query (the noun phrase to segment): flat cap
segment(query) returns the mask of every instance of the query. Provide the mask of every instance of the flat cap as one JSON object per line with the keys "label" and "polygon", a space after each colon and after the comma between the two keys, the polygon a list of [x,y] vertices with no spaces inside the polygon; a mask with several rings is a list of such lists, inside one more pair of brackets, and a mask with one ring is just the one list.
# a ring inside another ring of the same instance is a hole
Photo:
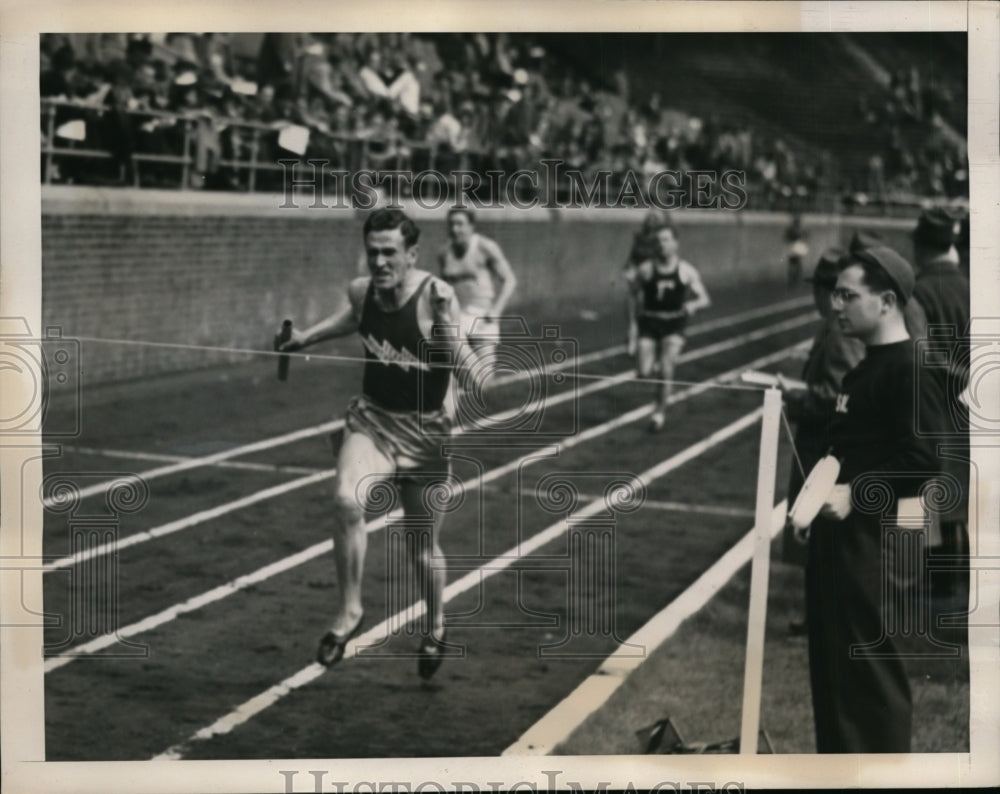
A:
{"label": "flat cap", "polygon": [[882,267],[899,289],[904,299],[904,303],[909,301],[915,285],[915,275],[914,270],[910,263],[894,250],[886,246],[877,246],[851,252],[851,258],[856,261],[860,260],[876,264]]}
{"label": "flat cap", "polygon": [[873,230],[856,230],[851,239],[849,245],[849,252],[856,253],[857,251],[878,246],[887,246],[888,242],[882,234]]}
{"label": "flat cap", "polygon": [[846,253],[842,248],[833,247],[825,250],[821,255],[811,276],[807,277],[805,281],[824,286],[833,287],[836,283],[841,266],[840,262]]}
{"label": "flat cap", "polygon": [[960,220],[955,217],[944,208],[938,207],[924,211],[920,216],[917,225],[911,234],[915,242],[928,244],[934,246],[947,247],[953,244],[960,234]]}

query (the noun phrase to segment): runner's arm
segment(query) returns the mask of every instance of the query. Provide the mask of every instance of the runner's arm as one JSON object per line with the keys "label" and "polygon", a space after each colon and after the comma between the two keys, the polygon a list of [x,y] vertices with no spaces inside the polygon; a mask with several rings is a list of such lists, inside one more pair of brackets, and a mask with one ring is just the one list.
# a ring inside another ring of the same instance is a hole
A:
{"label": "runner's arm", "polygon": [[487,261],[488,266],[500,283],[499,293],[496,298],[490,311],[492,317],[501,317],[517,286],[517,279],[500,246],[491,240],[488,249],[489,255]]}
{"label": "runner's arm", "polygon": [[686,301],[684,305],[684,309],[689,315],[693,314],[697,311],[707,308],[711,305],[711,300],[707,290],[701,280],[700,275],[694,267],[689,265],[686,269],[686,283],[695,299]]}
{"label": "runner's arm", "polygon": [[358,331],[360,311],[368,281],[367,277],[353,280],[348,289],[349,302],[346,307],[314,325],[302,330],[294,329],[291,338],[280,347],[281,352],[293,352],[327,340],[347,335]]}
{"label": "runner's arm", "polygon": [[636,267],[625,270],[625,274],[627,291],[626,296],[626,310],[628,325],[627,352],[630,356],[635,354],[638,336],[638,319],[640,295],[636,271]]}
{"label": "runner's arm", "polygon": [[[475,361],[475,356],[461,328],[459,303],[450,284],[433,276],[428,290],[430,321],[432,325],[452,331],[438,338],[440,343],[450,348],[455,377],[464,382],[471,374],[471,369]],[[427,329],[424,335],[431,336]]]}

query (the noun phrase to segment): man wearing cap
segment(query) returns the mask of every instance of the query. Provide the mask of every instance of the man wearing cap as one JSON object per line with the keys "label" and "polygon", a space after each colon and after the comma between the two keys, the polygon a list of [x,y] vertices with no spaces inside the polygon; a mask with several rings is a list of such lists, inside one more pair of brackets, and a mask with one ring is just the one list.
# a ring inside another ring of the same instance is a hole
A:
{"label": "man wearing cap", "polygon": [[[822,254],[813,273],[806,281],[812,284],[815,307],[823,320],[822,326],[816,333],[801,375],[807,389],[788,393],[789,408],[798,419],[796,446],[803,466],[807,472],[829,449],[829,424],[834,414],[835,399],[839,391],[844,375],[858,364],[864,356],[864,344],[856,338],[843,334],[832,308],[832,296],[840,270],[839,263],[846,254],[841,248],[830,248]],[[802,484],[802,478],[796,471],[789,489],[789,501],[793,500]]]}
{"label": "man wearing cap", "polygon": [[957,367],[949,370],[949,387],[958,389],[956,396],[964,389],[968,363],[968,347],[958,345],[957,341],[967,332],[970,319],[970,283],[959,268],[960,258],[955,244],[961,224],[941,207],[923,212],[912,235],[917,275],[913,296],[923,306],[929,325],[946,326],[953,331],[956,342]]}
{"label": "man wearing cap", "polygon": [[[904,319],[908,333],[911,339],[921,339],[926,337],[928,322],[926,314],[920,301],[914,294],[906,303],[904,310]],[[849,252],[852,253],[869,248],[881,246],[889,247],[888,241],[877,231],[867,230],[859,230],[854,232],[849,245]]]}
{"label": "man wearing cap", "polygon": [[[839,272],[839,262],[846,252],[838,248],[830,248],[823,252],[811,276],[806,278],[812,285],[815,306],[823,321],[814,338],[801,375],[805,389],[783,389],[788,412],[797,424],[794,442],[798,460],[792,467],[788,487],[788,504],[793,504],[803,485],[804,477],[826,453],[830,447],[829,426],[834,414],[835,400],[844,375],[858,364],[864,356],[864,345],[855,338],[844,335],[832,310],[832,296]],[[788,562],[805,563],[804,547],[795,538],[790,525],[783,534],[783,558]],[[804,633],[804,624],[793,623],[791,629],[794,634]]]}
{"label": "man wearing cap", "polygon": [[910,572],[898,573],[895,546],[887,541],[903,531],[882,522],[896,514],[899,498],[916,496],[939,469],[932,441],[916,434],[915,406],[933,416],[944,398],[931,378],[916,378],[914,347],[905,327],[903,307],[913,292],[915,277],[910,264],[889,247],[878,246],[853,252],[843,262],[832,296],[832,310],[843,333],[861,341],[866,346],[865,358],[845,376],[836,398],[830,432],[832,452],[841,462],[840,476],[810,533],[807,572],[807,610],[811,680],[818,753],[910,752],[912,699],[906,670],[891,629],[897,620],[914,618],[901,613]]}
{"label": "man wearing cap", "polygon": [[[917,274],[914,296],[924,305],[929,326],[937,326],[934,347],[939,350],[945,346],[948,350],[948,367],[928,369],[928,376],[937,377],[947,399],[947,410],[941,418],[943,428],[954,438],[948,440],[948,450],[942,454],[944,470],[961,484],[963,491],[956,507],[941,516],[942,552],[965,556],[968,552],[968,493],[966,489],[969,481],[968,438],[968,408],[959,398],[968,382],[969,348],[967,336],[970,319],[970,284],[960,269],[960,258],[955,244],[960,231],[960,222],[941,207],[924,211],[912,234]],[[968,573],[961,566],[946,585],[953,593],[962,596]]]}

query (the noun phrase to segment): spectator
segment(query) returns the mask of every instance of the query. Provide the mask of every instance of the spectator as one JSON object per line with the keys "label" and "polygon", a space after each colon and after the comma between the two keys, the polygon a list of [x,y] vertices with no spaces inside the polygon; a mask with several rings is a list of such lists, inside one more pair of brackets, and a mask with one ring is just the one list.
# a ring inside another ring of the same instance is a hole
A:
{"label": "spectator", "polygon": [[189,67],[197,71],[204,65],[199,50],[203,48],[200,45],[201,37],[196,34],[188,33],[169,33],[165,40],[165,45],[173,55],[177,64]]}
{"label": "spectator", "polygon": [[77,94],[77,69],[75,55],[71,46],[67,42],[53,52],[50,61],[49,68],[42,72],[40,80],[40,97],[54,97],[64,99],[74,98]]}
{"label": "spectator", "polygon": [[445,146],[453,152],[459,152],[462,145],[462,122],[451,112],[450,101],[439,101],[435,118],[428,135],[428,141],[433,144]]}
{"label": "spectator", "polygon": [[341,88],[342,78],[326,55],[326,50],[322,42],[314,41],[304,49],[297,60],[297,69],[295,81],[299,88],[299,97],[310,103],[313,95],[318,94],[331,103],[353,106],[352,98]]}
{"label": "spectator", "polygon": [[[797,285],[801,276],[802,262],[810,251],[806,239],[807,235],[802,226],[801,214],[794,213],[790,224],[785,233],[785,240],[788,245],[786,253],[787,275],[787,282],[790,287]],[[821,315],[825,317],[822,310],[820,310]],[[815,287],[815,276],[813,282]],[[821,259],[821,264],[825,261]]]}
{"label": "spectator", "polygon": [[290,82],[293,77],[301,38],[300,34],[284,33],[266,33],[263,37],[257,63],[257,78],[259,82],[276,85]]}
{"label": "spectator", "polygon": [[111,77],[111,86],[106,96],[106,106],[108,110],[104,117],[103,137],[109,148],[114,162],[127,182],[134,181],[134,164],[132,160],[134,149],[134,137],[133,119],[127,112],[135,108],[135,99],[132,88],[135,67],[141,61],[141,57],[135,56],[129,60],[113,62],[110,67]]}
{"label": "spectator", "polygon": [[[864,356],[864,345],[856,339],[843,335],[832,307],[832,297],[845,251],[834,248],[825,250],[808,280],[812,286],[814,305],[823,321],[813,340],[802,374],[805,389],[791,389],[781,383],[790,418],[797,424],[793,443],[798,457],[790,472],[787,496],[788,504],[792,506],[801,490],[805,477],[828,451],[830,444],[830,425],[834,417],[834,405],[844,375],[858,364]],[[784,561],[805,565],[806,555],[802,545],[794,539],[794,531],[791,526],[785,526],[782,540],[782,553]],[[789,627],[791,635],[805,634],[805,620],[792,622]]]}
{"label": "spectator", "polygon": [[[967,405],[960,398],[968,383],[969,363],[970,283],[959,269],[960,259],[956,244],[961,228],[960,221],[943,209],[937,208],[923,212],[912,234],[917,274],[914,296],[924,306],[929,327],[937,327],[939,332],[935,347],[947,351],[947,366],[928,370],[928,376],[937,378],[947,401],[947,409],[940,418],[940,424],[951,436],[949,452],[943,456],[944,472],[952,476],[962,490],[953,508],[941,517],[942,551],[963,560],[969,554],[967,485],[969,480],[968,436],[969,426]],[[947,593],[967,597],[968,568],[963,564],[947,578]],[[951,336],[939,335],[946,330]]]}
{"label": "spectator", "polygon": [[268,124],[278,118],[278,113],[274,105],[275,99],[275,88],[272,84],[266,83],[259,86],[253,100],[248,105],[245,110],[245,116],[247,120],[260,122]]}
{"label": "spectator", "polygon": [[911,750],[912,696],[897,629],[918,618],[908,612],[908,588],[919,574],[898,533],[914,530],[897,528],[898,501],[916,495],[940,471],[932,440],[915,430],[940,411],[943,396],[931,378],[917,377],[914,346],[905,329],[901,307],[911,295],[915,276],[908,262],[887,247],[874,247],[852,254],[839,273],[832,306],[844,333],[866,344],[865,358],[845,376],[837,395],[830,430],[833,454],[842,461],[838,481],[810,532],[807,574],[807,613],[810,672],[818,753],[907,753]]}
{"label": "spectator", "polygon": [[391,62],[384,58],[378,49],[373,49],[369,54],[366,64],[360,71],[359,75],[365,88],[371,96],[385,100],[392,106],[396,105],[411,116],[415,116],[419,108],[419,95],[420,87],[401,54],[394,56]]}

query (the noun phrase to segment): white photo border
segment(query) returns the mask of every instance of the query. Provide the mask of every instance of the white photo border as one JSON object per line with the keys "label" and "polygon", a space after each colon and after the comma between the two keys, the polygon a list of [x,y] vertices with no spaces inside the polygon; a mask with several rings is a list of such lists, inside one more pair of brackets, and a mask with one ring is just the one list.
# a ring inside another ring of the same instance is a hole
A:
{"label": "white photo border", "polygon": [[[518,0],[514,2],[369,0],[354,4],[289,0],[253,2],[129,2],[0,0],[0,247],[0,316],[25,316],[33,329],[41,325],[41,194],[38,175],[38,34],[43,32],[161,30],[228,31],[337,30],[634,32],[673,31],[969,31],[969,127],[972,317],[1000,317],[1000,231],[995,222],[1000,201],[1000,173],[997,72],[1000,65],[1000,5],[989,0],[912,2],[656,2],[652,0]],[[295,791],[312,790],[310,770],[335,770],[326,780],[436,782],[446,789],[508,790],[522,781],[544,791],[548,784],[595,789],[603,782],[619,788],[692,790],[700,780],[755,788],[980,786],[1000,783],[1000,667],[997,628],[970,629],[971,707],[970,752],[881,756],[751,755],[415,759],[281,759],[242,761],[106,762],[45,762],[41,630],[3,627],[0,642],[0,687],[3,788],[13,792],[286,792],[286,772],[298,771]],[[30,571],[30,556],[41,549],[41,504],[21,504],[21,493],[38,493],[37,483],[20,483],[23,461],[38,451],[0,441],[0,507],[2,511],[0,597],[5,604],[21,599],[21,578],[37,604],[41,602],[41,571]],[[980,547],[985,555],[1000,559],[1000,537],[981,528],[1000,526],[997,491],[985,489],[979,507]],[[972,446],[983,483],[1000,483],[997,447]],[[980,572],[980,596],[998,602],[1000,570]]]}

